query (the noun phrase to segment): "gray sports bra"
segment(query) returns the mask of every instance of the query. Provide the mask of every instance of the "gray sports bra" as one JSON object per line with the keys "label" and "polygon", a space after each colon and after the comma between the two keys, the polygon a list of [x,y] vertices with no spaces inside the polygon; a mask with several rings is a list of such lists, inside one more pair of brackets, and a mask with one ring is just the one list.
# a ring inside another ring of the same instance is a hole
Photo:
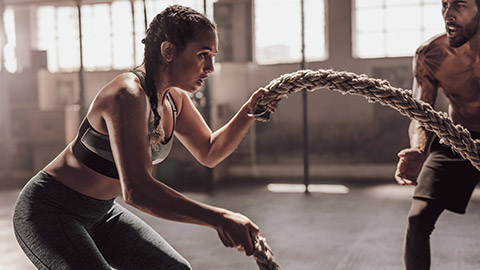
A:
{"label": "gray sports bra", "polygon": [[[95,130],[88,121],[89,120],[85,117],[80,127],[79,132],[73,144],[73,152],[74,156],[88,167],[101,174],[118,179],[119,177],[117,169],[115,165],[108,135],[102,134]],[[152,160],[152,164],[157,164],[166,159],[171,149],[173,142],[173,135],[176,123],[177,109],[174,101],[169,92],[167,98],[172,108],[173,122],[173,130],[169,137],[163,142],[158,143],[156,146],[151,146]],[[145,83],[144,74],[138,71],[133,71],[133,73],[139,77],[142,86],[145,90]],[[153,126],[154,118],[152,112],[149,122],[149,132],[153,132]]]}

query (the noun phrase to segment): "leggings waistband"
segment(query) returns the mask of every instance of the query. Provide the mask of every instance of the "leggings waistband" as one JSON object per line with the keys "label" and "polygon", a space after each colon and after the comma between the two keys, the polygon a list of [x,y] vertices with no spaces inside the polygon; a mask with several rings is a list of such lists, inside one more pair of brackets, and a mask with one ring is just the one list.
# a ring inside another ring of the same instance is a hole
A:
{"label": "leggings waistband", "polygon": [[102,200],[87,196],[76,191],[58,181],[53,177],[44,171],[40,171],[26,184],[20,194],[18,202],[21,203],[28,203],[32,207],[38,208],[43,207],[55,207],[67,212],[83,217],[96,218],[100,218],[104,216],[112,206],[114,202],[114,199],[106,200]]}

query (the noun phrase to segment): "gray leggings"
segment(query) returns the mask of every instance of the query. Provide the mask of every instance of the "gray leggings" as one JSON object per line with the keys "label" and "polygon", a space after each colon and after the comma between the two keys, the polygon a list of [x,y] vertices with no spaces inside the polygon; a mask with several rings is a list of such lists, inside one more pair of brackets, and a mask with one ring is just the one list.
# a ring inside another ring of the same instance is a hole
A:
{"label": "gray leggings", "polygon": [[83,195],[58,182],[45,172],[40,172],[31,179],[20,193],[15,209],[13,221],[15,234],[19,244],[28,257],[38,269],[109,269],[113,268],[118,269],[191,269],[189,263],[170,246],[162,237],[144,222],[113,200],[100,200]]}

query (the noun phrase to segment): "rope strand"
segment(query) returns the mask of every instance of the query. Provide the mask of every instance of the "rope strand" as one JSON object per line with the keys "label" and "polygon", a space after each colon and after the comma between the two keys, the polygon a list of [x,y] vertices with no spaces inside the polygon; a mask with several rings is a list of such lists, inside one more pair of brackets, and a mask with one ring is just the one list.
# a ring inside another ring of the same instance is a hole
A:
{"label": "rope strand", "polygon": [[259,270],[280,270],[280,267],[273,256],[273,253],[271,249],[266,242],[265,238],[259,235],[255,236],[252,235],[253,242],[254,246],[254,253],[253,255],[256,262],[259,268]]}
{"label": "rope strand", "polygon": [[359,95],[367,98],[369,102],[377,102],[382,105],[391,107],[399,112],[403,115],[418,121],[425,129],[435,133],[441,140],[441,142],[450,147],[461,155],[464,159],[468,159],[476,168],[480,170],[480,165],[479,148],[480,140],[473,140],[468,130],[462,126],[453,124],[447,113],[435,111],[430,104],[414,98],[411,90],[408,90],[392,87],[388,81],[384,80],[370,78],[365,75],[359,75],[350,72],[319,69],[315,71],[309,70],[300,70],[296,72],[285,74],[271,81],[266,87],[270,92],[258,100],[254,108],[254,112],[252,116],[261,121],[269,121],[270,117],[266,104],[274,101],[278,102],[289,95],[304,89],[314,91],[322,88],[326,88],[332,91],[338,91],[344,94]]}

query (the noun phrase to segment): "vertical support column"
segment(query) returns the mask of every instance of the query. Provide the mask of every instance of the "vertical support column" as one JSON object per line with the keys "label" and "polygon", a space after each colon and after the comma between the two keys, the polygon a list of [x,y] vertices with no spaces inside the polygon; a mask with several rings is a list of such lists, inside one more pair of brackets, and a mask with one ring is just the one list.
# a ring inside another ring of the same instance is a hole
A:
{"label": "vertical support column", "polygon": [[148,27],[148,22],[147,13],[146,4],[146,0],[143,0],[143,9],[144,17],[145,31]]}
{"label": "vertical support column", "polygon": [[[209,86],[209,80],[205,81],[203,92],[205,96],[205,101],[204,116],[206,121],[209,126],[211,126],[211,104]],[[214,175],[213,168],[207,168],[206,184],[205,189],[207,193],[213,193],[214,185]],[[204,0],[203,3],[203,13],[206,17],[207,15],[207,5],[206,0]]]}
{"label": "vertical support column", "polygon": [[[308,126],[308,109],[307,90],[303,88],[302,93],[302,111],[303,139],[303,161],[304,177],[305,193],[308,194],[309,192],[308,188],[309,184],[309,161]],[[305,69],[306,64],[305,53],[305,19],[304,4],[304,0],[301,0],[301,57],[302,55],[301,62],[301,69]]]}
{"label": "vertical support column", "polygon": [[[327,3],[326,12],[327,26],[336,26],[334,27],[327,27],[327,48],[329,48],[329,59],[335,59],[332,64],[339,63],[348,63],[352,61],[352,15],[352,1],[348,0],[323,0]],[[350,16],[345,16],[346,13]]]}
{"label": "vertical support column", "polygon": [[82,27],[82,23],[81,4],[82,0],[76,0],[78,16],[78,20],[79,42],[79,49],[80,65],[78,73],[79,77],[79,96],[80,114],[80,118],[83,118],[86,114],[85,94],[84,77],[83,51],[83,40]]}
{"label": "vertical support column", "polygon": [[[131,11],[132,19],[132,29],[133,55],[133,66],[136,66],[137,60],[136,40],[137,33],[136,32],[135,13],[135,7],[134,0],[130,0]],[[112,28],[113,30],[113,25]]]}

